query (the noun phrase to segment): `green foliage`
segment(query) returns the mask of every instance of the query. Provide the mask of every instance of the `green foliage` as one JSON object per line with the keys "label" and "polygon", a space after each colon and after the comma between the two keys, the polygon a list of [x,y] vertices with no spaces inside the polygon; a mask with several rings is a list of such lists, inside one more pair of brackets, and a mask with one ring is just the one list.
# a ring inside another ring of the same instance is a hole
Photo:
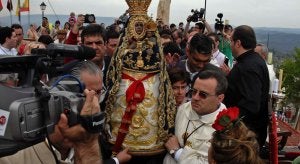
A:
{"label": "green foliage", "polygon": [[282,63],[280,67],[280,68],[284,70],[283,79],[283,87],[285,87],[286,91],[285,89],[286,98],[287,102],[289,102],[300,105],[300,49],[296,47],[295,52],[295,53],[293,57],[285,59]]}

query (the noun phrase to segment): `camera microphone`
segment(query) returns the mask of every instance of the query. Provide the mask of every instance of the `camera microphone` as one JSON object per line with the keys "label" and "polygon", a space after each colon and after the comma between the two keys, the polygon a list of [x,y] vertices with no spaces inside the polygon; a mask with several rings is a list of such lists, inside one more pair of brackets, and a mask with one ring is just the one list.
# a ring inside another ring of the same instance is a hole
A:
{"label": "camera microphone", "polygon": [[47,49],[32,49],[32,54],[45,55],[52,57],[73,57],[73,58],[82,60],[85,59],[91,59],[95,57],[96,53],[96,51],[92,48],[82,45],[80,46],[76,45],[58,44],[52,43],[47,46]]}

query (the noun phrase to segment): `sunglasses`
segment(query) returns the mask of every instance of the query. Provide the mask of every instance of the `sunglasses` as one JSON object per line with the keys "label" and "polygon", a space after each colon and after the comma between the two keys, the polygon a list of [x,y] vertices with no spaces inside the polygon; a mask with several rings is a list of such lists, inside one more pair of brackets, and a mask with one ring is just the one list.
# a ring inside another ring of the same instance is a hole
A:
{"label": "sunglasses", "polygon": [[193,95],[191,96],[194,96],[198,94],[198,95],[201,99],[205,99],[211,96],[215,96],[217,95],[212,95],[203,91],[200,91],[196,89],[192,88],[191,88],[189,92]]}

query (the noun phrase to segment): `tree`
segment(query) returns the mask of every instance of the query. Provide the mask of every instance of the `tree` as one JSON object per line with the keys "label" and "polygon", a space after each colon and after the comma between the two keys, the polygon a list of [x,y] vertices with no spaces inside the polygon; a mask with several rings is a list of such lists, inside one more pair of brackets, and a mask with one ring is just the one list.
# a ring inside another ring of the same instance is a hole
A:
{"label": "tree", "polygon": [[283,83],[283,87],[285,87],[286,101],[292,103],[297,106],[298,105],[300,105],[300,49],[296,47],[294,56],[293,57],[285,59],[282,63],[280,67],[280,68],[284,70],[284,76]]}
{"label": "tree", "polygon": [[296,117],[299,115],[300,97],[300,50],[299,48],[295,48],[295,53],[293,57],[287,58],[283,61],[280,67],[280,68],[284,70],[283,88],[284,86],[285,88],[285,94],[286,94],[284,103],[287,104],[293,104],[296,109],[295,113],[295,117],[292,120],[292,122],[297,121],[295,122],[296,128],[295,126],[296,130],[300,124],[299,122],[299,118]]}

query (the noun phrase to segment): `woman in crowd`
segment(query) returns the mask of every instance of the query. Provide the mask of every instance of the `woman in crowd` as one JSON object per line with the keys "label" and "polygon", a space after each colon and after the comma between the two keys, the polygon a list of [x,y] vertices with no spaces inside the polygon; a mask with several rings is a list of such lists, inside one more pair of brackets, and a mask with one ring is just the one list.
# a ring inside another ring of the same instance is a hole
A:
{"label": "woman in crowd", "polygon": [[219,113],[216,120],[212,126],[216,130],[213,134],[211,141],[211,146],[208,153],[209,163],[212,164],[239,164],[237,163],[244,164],[261,164],[265,163],[260,159],[258,152],[259,152],[259,146],[256,137],[255,133],[249,130],[244,124],[239,116],[239,109],[235,107],[231,108],[225,109]]}

